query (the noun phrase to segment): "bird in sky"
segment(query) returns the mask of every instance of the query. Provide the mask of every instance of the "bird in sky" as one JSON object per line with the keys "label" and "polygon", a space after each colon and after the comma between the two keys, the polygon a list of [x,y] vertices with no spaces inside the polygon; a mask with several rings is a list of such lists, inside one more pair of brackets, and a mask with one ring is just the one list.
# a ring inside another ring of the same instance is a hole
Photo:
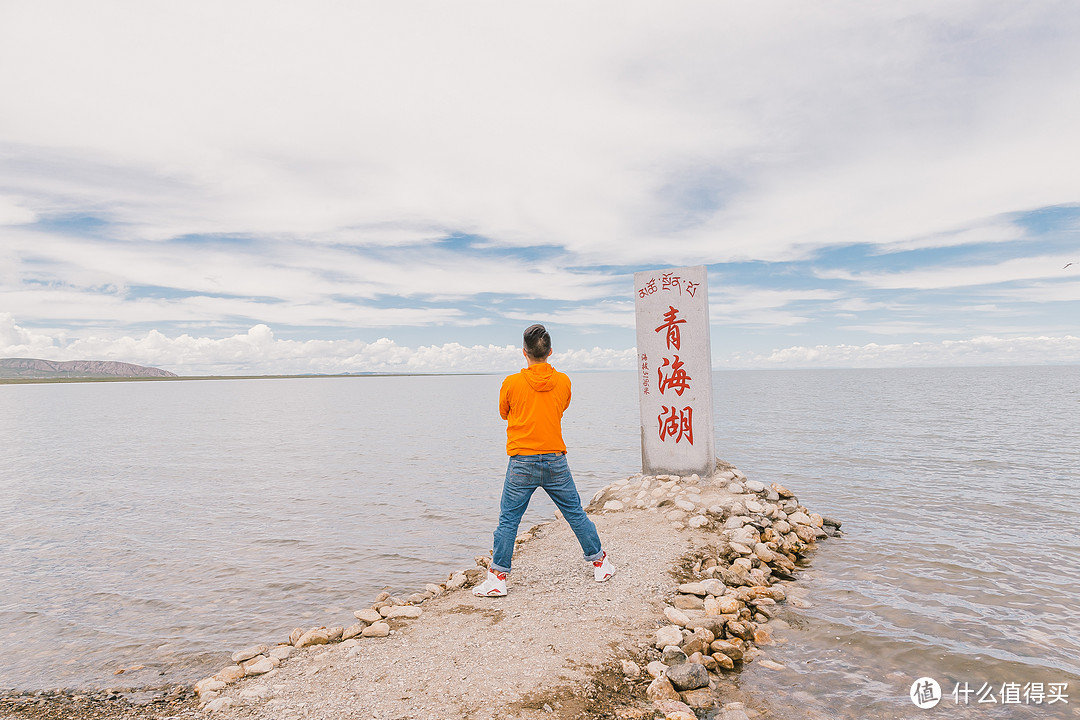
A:
{"label": "bird in sky", "polygon": [[1067,269],[1070,266],[1076,263],[1073,262],[1070,262],[1066,264],[1063,269]]}

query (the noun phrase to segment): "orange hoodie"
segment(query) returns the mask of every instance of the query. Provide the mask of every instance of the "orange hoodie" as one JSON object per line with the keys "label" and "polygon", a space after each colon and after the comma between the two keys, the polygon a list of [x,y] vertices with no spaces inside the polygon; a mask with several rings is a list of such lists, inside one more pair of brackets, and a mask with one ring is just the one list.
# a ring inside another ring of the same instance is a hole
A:
{"label": "orange hoodie", "polygon": [[548,363],[537,363],[505,378],[500,391],[500,415],[507,420],[507,454],[511,456],[563,452],[567,450],[561,434],[561,417],[571,400],[571,383],[567,375],[557,371]]}

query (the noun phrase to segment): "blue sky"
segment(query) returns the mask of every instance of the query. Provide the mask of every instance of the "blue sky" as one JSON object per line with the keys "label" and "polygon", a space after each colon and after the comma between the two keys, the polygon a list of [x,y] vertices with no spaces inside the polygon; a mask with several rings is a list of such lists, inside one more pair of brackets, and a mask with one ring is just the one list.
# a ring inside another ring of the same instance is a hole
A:
{"label": "blue sky", "polygon": [[525,9],[498,3],[152,3],[45,3],[0,5],[0,356],[113,359],[161,366],[180,373],[513,370],[522,327],[536,320],[549,325],[566,369],[633,367],[632,272],[657,267],[705,264],[709,271],[714,364],[717,368],[1052,363],[1080,363],[1080,63],[1080,8],[1057,2],[770,3],[550,3]]}

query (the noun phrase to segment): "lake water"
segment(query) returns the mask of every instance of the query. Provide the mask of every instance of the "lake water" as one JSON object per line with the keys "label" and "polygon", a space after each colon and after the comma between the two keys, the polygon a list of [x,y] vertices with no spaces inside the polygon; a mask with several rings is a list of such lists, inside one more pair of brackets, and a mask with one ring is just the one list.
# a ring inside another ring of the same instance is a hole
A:
{"label": "lake water", "polygon": [[[385,586],[408,591],[462,567],[490,544],[505,463],[504,426],[497,413],[498,376],[241,380],[0,386],[0,638],[0,689],[152,685],[196,679],[219,666],[232,649],[285,635],[293,626],[343,621]],[[1080,367],[716,372],[718,454],[756,479],[789,485],[810,508],[842,520],[846,536],[822,543],[802,578],[813,606],[783,610],[792,628],[768,654],[789,667],[780,673],[749,665],[738,685],[769,704],[779,717],[915,717],[926,711],[978,718],[1077,717],[1080,694]],[[563,423],[572,467],[583,496],[639,469],[636,387],[633,373],[574,374],[574,401]],[[1069,703],[1006,702],[957,704],[949,693],[965,681],[973,691],[1036,683],[1065,685]],[[919,711],[907,697],[909,685],[922,675],[936,678],[946,695],[936,710]],[[550,516],[553,506],[538,495],[523,526]],[[145,667],[114,677],[116,669]]]}

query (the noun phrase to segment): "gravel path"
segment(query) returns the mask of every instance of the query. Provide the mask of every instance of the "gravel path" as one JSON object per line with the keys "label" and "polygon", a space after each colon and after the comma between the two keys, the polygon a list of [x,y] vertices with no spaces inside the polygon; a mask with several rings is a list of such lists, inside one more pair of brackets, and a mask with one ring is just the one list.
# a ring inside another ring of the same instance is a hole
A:
{"label": "gravel path", "polygon": [[668,572],[677,558],[689,549],[692,541],[653,512],[617,513],[594,516],[603,543],[618,571],[607,583],[596,583],[569,526],[561,520],[543,526],[534,539],[518,547],[505,598],[478,598],[465,589],[424,602],[422,618],[405,622],[387,639],[365,639],[353,649],[337,645],[313,646],[290,659],[266,683],[274,696],[268,701],[233,705],[216,715],[225,718],[405,719],[572,717],[583,710],[596,671],[618,657],[631,657],[655,629],[663,611],[662,593],[674,583]]}

